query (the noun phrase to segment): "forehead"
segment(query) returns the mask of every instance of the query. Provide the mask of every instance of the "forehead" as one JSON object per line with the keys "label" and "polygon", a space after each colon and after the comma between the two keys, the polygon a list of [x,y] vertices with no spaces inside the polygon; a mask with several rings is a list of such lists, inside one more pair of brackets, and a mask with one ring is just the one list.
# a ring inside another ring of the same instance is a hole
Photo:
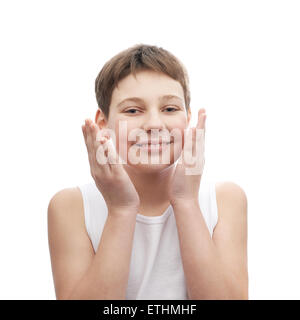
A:
{"label": "forehead", "polygon": [[177,97],[183,101],[184,101],[184,94],[183,89],[180,83],[165,74],[147,70],[138,72],[135,77],[131,74],[126,77],[119,82],[118,85],[114,90],[112,94],[112,104],[118,104],[122,101],[130,97],[139,97],[145,101],[149,101],[165,99],[169,99]]}

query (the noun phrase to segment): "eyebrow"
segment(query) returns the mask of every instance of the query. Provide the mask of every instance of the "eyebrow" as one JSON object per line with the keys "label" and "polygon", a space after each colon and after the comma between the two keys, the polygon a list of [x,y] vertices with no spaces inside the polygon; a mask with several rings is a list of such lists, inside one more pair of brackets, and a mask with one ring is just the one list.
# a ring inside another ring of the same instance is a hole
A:
{"label": "eyebrow", "polygon": [[[117,104],[117,108],[121,107],[125,102],[129,102],[130,101],[140,103],[138,102],[143,102],[145,101],[141,98],[137,97],[130,97],[123,100]],[[165,101],[171,99],[179,99],[182,103],[182,99],[178,96],[169,94],[169,95],[160,96],[159,99],[161,101]]]}

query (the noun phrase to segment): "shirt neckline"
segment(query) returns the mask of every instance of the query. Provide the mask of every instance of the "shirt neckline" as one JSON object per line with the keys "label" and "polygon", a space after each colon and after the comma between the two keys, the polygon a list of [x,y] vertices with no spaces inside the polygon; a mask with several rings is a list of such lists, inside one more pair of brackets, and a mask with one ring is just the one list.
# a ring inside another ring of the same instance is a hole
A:
{"label": "shirt neckline", "polygon": [[137,213],[136,218],[137,221],[148,224],[159,224],[164,223],[164,221],[168,218],[172,211],[172,205],[170,204],[163,214],[158,216],[146,216],[139,213]]}

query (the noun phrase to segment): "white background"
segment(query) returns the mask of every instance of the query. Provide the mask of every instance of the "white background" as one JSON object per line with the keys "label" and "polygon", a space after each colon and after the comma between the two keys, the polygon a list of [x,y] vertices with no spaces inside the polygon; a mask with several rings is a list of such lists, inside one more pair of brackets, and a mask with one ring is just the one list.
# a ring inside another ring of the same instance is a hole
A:
{"label": "white background", "polygon": [[1,1],[0,8],[1,55],[0,64],[1,145],[0,258],[0,299],[55,299],[48,245],[47,226],[47,207],[50,199],[59,190],[90,181],[89,165],[81,129],[84,119],[88,117],[94,119],[97,107],[94,91],[94,81],[105,62],[120,51],[138,43],[158,45],[172,52],[186,65],[191,81],[191,106],[194,116],[192,124],[196,125],[195,118],[198,108],[205,107],[207,112],[205,174],[210,180],[235,182],[245,190],[248,198],[248,243],[249,299],[300,299],[300,273],[299,246],[300,242],[299,163],[300,78],[300,1],[277,1],[254,0],[248,1],[63,1]]}

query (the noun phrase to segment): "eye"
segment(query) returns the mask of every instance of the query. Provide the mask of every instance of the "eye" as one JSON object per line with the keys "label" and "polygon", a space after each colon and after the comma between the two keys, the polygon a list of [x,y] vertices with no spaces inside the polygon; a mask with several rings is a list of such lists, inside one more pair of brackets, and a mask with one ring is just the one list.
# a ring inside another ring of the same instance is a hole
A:
{"label": "eye", "polygon": [[125,111],[125,113],[136,114],[136,112],[130,112],[133,111],[140,111],[136,109],[129,109]]}
{"label": "eye", "polygon": [[172,109],[175,110],[171,112],[173,112],[177,111],[177,109],[172,107],[168,107],[164,110],[168,109]]}

